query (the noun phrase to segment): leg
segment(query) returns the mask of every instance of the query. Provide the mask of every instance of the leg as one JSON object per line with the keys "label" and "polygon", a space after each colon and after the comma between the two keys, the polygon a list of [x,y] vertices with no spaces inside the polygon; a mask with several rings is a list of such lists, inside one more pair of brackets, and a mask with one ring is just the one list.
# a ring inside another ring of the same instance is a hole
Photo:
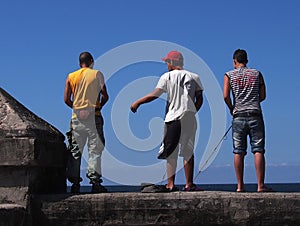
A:
{"label": "leg", "polygon": [[254,155],[254,159],[256,171],[256,173],[258,185],[257,191],[260,192],[267,192],[271,191],[271,189],[266,187],[264,183],[265,175],[265,155],[264,157],[265,149],[265,135],[264,122],[262,117],[258,117],[258,118],[254,117],[249,121],[250,131],[250,140],[252,151]]}
{"label": "leg", "polygon": [[71,153],[69,152],[67,156],[67,167],[66,171],[67,179],[72,183],[71,188],[71,193],[80,193],[80,182],[82,182],[82,178],[80,176],[80,170],[81,160],[81,156],[75,159]]}
{"label": "leg", "polygon": [[180,136],[181,126],[179,121],[171,121],[173,122],[165,123],[165,127],[163,144],[163,148],[161,148],[158,158],[161,159],[166,159],[167,161],[167,165],[166,163],[168,181],[166,187],[167,188],[171,189],[174,187],[175,183],[175,177],[177,164],[178,154],[178,145]]}
{"label": "leg", "polygon": [[190,188],[195,186],[193,182],[194,172],[194,150],[195,136],[197,128],[197,122],[194,114],[192,113],[186,113],[182,119],[181,120],[181,124],[182,128],[180,141],[181,145],[180,154],[183,158],[184,167],[186,182],[185,188]]}
{"label": "leg", "polygon": [[186,180],[186,184],[185,187],[191,187],[195,184],[193,184],[194,168],[194,155],[189,158],[188,159],[184,158],[184,168]]}
{"label": "leg", "polygon": [[92,188],[91,193],[100,193],[107,192],[107,189],[101,185],[102,181],[101,176],[102,178],[101,165],[101,160],[102,152],[104,148],[104,144],[105,142],[103,132],[103,120],[102,116],[96,116],[95,119],[89,128],[89,135],[88,146],[89,154],[88,165],[87,176],[90,180],[91,185],[92,183]]}
{"label": "leg", "polygon": [[233,150],[234,156],[234,166],[238,185],[237,186],[237,192],[240,192],[244,191],[244,158],[246,154],[247,146],[247,138],[248,130],[247,121],[246,119],[241,117],[242,118],[234,118],[232,124],[232,135],[234,151]]}
{"label": "leg", "polygon": [[164,130],[164,137],[162,146],[160,148],[158,156],[158,159],[166,159],[170,157],[176,151],[178,156],[178,146],[180,138],[181,128],[181,126],[180,121],[176,120],[171,122],[165,123]]}
{"label": "leg", "polygon": [[87,176],[90,180],[90,183],[93,184],[98,183],[98,184],[102,182],[101,178],[102,174],[101,169],[101,160],[102,152],[104,148],[104,144],[103,127],[103,121],[102,117],[95,117],[95,121],[93,121],[89,124],[88,133],[88,148],[89,156],[88,163]]}
{"label": "leg", "polygon": [[67,158],[67,171],[66,169],[67,178],[71,183],[75,183],[79,184],[82,180],[82,178],[80,176],[81,157],[80,155],[78,158],[74,158],[72,154],[70,153],[68,153]]}
{"label": "leg", "polygon": [[241,153],[239,154],[234,154],[234,164],[236,176],[238,184],[237,189],[238,192],[244,191],[244,182],[243,178],[244,174],[244,159],[245,153]]}
{"label": "leg", "polygon": [[167,171],[168,181],[166,187],[166,188],[170,188],[172,189],[175,185],[175,180],[177,164],[178,154],[177,152],[173,152],[167,159]]}
{"label": "leg", "polygon": [[254,155],[254,159],[255,163],[256,173],[258,185],[258,189],[256,190],[260,191],[264,189],[265,187],[264,183],[265,175],[265,158],[263,153],[257,152]]}
{"label": "leg", "polygon": [[166,187],[166,188],[170,188],[172,189],[175,185],[175,179],[177,163],[177,158],[173,158],[169,157],[168,159],[167,157],[167,171],[168,181]]}
{"label": "leg", "polygon": [[96,183],[100,183],[102,182],[101,178],[102,174],[101,169],[101,160],[102,152],[104,147],[98,135],[94,133],[91,133],[89,137],[88,146],[89,157],[88,159],[87,176],[90,180],[91,185],[92,184]]}
{"label": "leg", "polygon": [[77,119],[73,119],[71,123],[71,129],[67,134],[69,144],[68,145],[67,167],[66,173],[67,175],[67,179],[72,183],[71,192],[75,193],[79,193],[80,189],[80,181],[81,183],[82,179],[80,176],[80,172],[81,158],[83,150],[86,140],[86,136],[84,132],[84,127]]}

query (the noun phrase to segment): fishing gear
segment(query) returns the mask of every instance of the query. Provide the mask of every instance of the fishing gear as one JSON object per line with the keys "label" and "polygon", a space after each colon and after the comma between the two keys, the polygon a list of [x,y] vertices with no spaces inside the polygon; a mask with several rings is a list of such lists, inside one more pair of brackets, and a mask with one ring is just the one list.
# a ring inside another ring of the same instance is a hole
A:
{"label": "fishing gear", "polygon": [[[201,168],[197,174],[194,178],[195,181],[196,179],[200,174],[203,170],[203,169],[209,161],[211,158],[215,153],[220,145],[225,139],[227,135],[232,127],[233,126],[230,126],[225,133],[221,139],[213,150],[212,152],[206,161]],[[163,175],[162,179],[159,186],[162,186],[162,184],[165,179],[167,172],[167,170],[166,170]],[[153,185],[152,186],[155,184],[146,184],[146,186],[147,186]]]}
{"label": "fishing gear", "polygon": [[212,152],[206,161],[201,168],[197,174],[194,178],[195,181],[196,179],[200,174],[203,170],[203,169],[209,161],[211,158],[215,153],[218,149],[218,148],[220,145],[225,139],[228,133],[232,127],[233,126],[230,126],[225,133],[219,142],[213,150]]}

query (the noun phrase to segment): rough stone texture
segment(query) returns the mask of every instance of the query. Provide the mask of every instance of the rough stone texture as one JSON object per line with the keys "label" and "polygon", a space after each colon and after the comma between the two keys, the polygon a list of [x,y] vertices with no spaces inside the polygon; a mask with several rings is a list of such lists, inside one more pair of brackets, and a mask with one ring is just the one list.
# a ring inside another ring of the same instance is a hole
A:
{"label": "rough stone texture", "polygon": [[0,137],[3,138],[28,137],[32,137],[44,140],[58,141],[63,142],[65,138],[58,130],[48,123],[36,115],[11,96],[4,90],[0,86]]}
{"label": "rough stone texture", "polygon": [[30,111],[6,92],[0,88],[0,199],[1,203],[7,202],[10,203],[16,203],[26,207],[29,203],[30,195],[36,193],[62,193],[66,191],[65,164],[66,146],[64,142],[65,136],[48,123]]}
{"label": "rough stone texture", "polygon": [[0,226],[25,226],[27,223],[27,214],[25,208],[19,205],[13,204],[0,204]]}
{"label": "rough stone texture", "polygon": [[49,140],[42,140],[34,138],[27,138],[24,137],[20,138],[0,138],[0,145],[1,149],[0,154],[0,166],[30,166],[42,165],[45,167],[61,167],[64,163],[65,159],[63,154],[65,151],[65,146],[64,142],[56,142]]}
{"label": "rough stone texture", "polygon": [[300,225],[300,193],[243,193],[243,194],[228,192],[175,192],[173,193],[119,193],[71,195],[42,196],[35,196],[32,202],[32,221],[34,225],[70,225],[75,226],[83,225],[87,226],[98,225],[273,225]]}
{"label": "rough stone texture", "polygon": [[11,186],[7,187],[0,187],[0,204],[18,204],[23,206],[24,207],[26,206],[29,199],[30,199],[29,194],[29,190],[28,186]]}

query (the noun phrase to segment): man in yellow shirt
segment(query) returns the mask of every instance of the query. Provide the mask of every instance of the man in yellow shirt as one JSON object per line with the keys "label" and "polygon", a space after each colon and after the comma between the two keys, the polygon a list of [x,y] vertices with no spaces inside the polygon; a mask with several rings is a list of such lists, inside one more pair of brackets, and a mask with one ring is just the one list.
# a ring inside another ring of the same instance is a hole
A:
{"label": "man in yellow shirt", "polygon": [[88,151],[89,153],[88,166],[86,176],[89,178],[92,185],[91,193],[107,192],[106,188],[101,185],[102,181],[101,164],[101,157],[105,142],[103,130],[103,118],[101,114],[101,110],[108,100],[108,95],[104,80],[103,74],[99,71],[93,69],[94,61],[92,55],[88,52],[82,52],[79,57],[80,69],[69,74],[67,78],[64,93],[64,102],[73,109],[71,125],[72,146],[69,148],[71,153],[68,158],[67,167],[67,178],[72,183],[71,192],[76,193],[80,193],[80,183],[82,179],[80,176],[80,169],[82,153],[87,140]]}

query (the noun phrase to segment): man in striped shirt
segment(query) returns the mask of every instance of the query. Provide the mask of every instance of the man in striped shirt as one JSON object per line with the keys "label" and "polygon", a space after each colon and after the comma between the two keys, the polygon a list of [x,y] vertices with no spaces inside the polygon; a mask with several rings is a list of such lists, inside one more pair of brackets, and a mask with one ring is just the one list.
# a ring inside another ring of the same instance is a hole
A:
{"label": "man in striped shirt", "polygon": [[[258,70],[247,68],[248,59],[247,58],[247,51],[239,49],[234,52],[233,59],[234,70],[225,73],[224,80],[224,86],[223,93],[225,102],[227,105],[233,118],[232,125],[232,129],[234,161],[234,165],[238,184],[237,188],[237,192],[241,192],[245,191],[244,184],[244,158],[247,153],[247,135],[250,138],[251,150],[254,155],[255,166],[258,185],[257,190],[259,192],[267,192],[272,191],[271,188],[266,187],[264,183],[265,173],[265,159],[264,155],[265,151],[265,127],[260,104],[266,97],[266,90],[264,80],[262,74]],[[231,100],[230,91],[232,91],[233,101]]]}

